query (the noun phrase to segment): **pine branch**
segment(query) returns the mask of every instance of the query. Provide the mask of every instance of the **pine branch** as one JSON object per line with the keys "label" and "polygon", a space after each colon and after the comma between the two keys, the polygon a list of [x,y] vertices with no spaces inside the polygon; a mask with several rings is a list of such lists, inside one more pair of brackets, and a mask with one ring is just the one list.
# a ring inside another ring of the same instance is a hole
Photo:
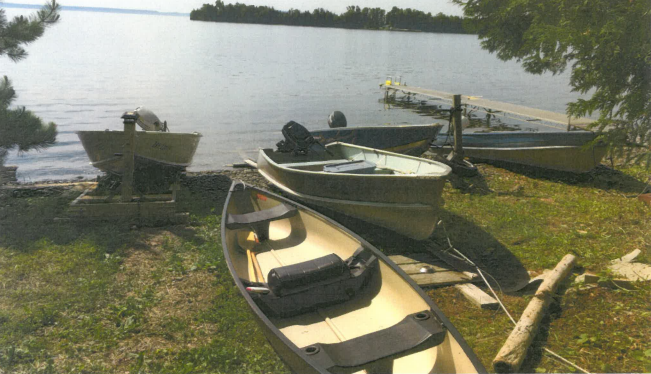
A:
{"label": "pine branch", "polygon": [[10,81],[6,75],[0,83],[0,110],[6,109],[16,97],[16,93],[12,86]]}
{"label": "pine branch", "polygon": [[15,62],[25,58],[28,54],[22,46],[31,43],[43,35],[45,28],[57,22],[60,17],[58,13],[60,5],[54,0],[47,4],[34,15],[29,17],[19,16],[15,17],[8,23],[4,11],[0,9],[0,56],[5,55]]}

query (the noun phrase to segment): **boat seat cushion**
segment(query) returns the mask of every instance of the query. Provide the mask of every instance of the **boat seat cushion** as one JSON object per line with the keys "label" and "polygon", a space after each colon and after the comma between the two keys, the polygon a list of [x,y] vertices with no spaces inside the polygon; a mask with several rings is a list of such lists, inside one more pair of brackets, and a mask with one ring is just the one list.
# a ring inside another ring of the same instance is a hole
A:
{"label": "boat seat cushion", "polygon": [[344,261],[335,254],[329,255],[301,263],[273,269],[269,272],[267,285],[270,290],[269,294],[251,294],[251,296],[265,313],[270,316],[284,318],[293,316],[352,299],[369,281],[376,271],[378,259],[369,251],[360,248],[348,259]]}
{"label": "boat seat cushion", "polygon": [[323,172],[338,173],[365,174],[373,174],[375,170],[376,166],[374,163],[364,160],[356,160],[342,163],[332,164],[327,165],[323,167]]}

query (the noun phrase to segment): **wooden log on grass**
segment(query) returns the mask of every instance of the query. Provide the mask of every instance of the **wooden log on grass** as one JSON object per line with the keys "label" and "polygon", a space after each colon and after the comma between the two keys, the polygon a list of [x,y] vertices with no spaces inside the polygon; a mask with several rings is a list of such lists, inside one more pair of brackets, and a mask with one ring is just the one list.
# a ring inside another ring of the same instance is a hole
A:
{"label": "wooden log on grass", "polygon": [[543,282],[530,302],[506,342],[493,361],[494,370],[499,373],[503,373],[516,372],[520,367],[525,357],[527,351],[538,329],[541,320],[552,299],[552,297],[562,280],[570,273],[576,260],[575,256],[567,254],[545,278]]}

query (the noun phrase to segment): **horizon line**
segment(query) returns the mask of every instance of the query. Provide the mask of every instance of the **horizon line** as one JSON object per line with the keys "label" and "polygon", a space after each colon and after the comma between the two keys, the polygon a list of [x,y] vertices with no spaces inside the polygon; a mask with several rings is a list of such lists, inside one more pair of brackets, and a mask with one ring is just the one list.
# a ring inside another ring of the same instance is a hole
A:
{"label": "horizon line", "polygon": [[[175,12],[165,12],[154,10],[143,9],[123,8],[95,7],[61,5],[60,10],[77,11],[108,12],[109,13],[131,13],[144,14],[159,15],[182,16],[189,16],[191,13]],[[0,0],[0,8],[4,7],[11,8],[36,9],[41,9],[43,5],[33,4],[3,2]]]}

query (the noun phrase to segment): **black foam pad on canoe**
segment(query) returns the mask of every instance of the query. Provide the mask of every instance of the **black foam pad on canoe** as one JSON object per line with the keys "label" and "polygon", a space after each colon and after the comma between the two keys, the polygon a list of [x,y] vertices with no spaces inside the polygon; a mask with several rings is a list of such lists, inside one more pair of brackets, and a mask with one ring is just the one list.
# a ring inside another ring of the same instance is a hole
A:
{"label": "black foam pad on canoe", "polygon": [[335,254],[330,254],[325,256],[304,262],[272,269],[268,274],[267,281],[271,290],[278,296],[282,296],[297,289],[316,284],[320,282],[337,279],[343,276],[350,277],[350,272],[348,267],[342,259]]}
{"label": "black foam pad on canoe", "polygon": [[435,317],[431,311],[422,311],[408,316],[394,326],[352,339],[332,344],[316,344],[301,348],[304,353],[319,366],[328,369],[332,367],[354,367],[362,365],[387,357],[397,358],[414,352],[437,346],[445,340],[447,330],[441,322]]}

